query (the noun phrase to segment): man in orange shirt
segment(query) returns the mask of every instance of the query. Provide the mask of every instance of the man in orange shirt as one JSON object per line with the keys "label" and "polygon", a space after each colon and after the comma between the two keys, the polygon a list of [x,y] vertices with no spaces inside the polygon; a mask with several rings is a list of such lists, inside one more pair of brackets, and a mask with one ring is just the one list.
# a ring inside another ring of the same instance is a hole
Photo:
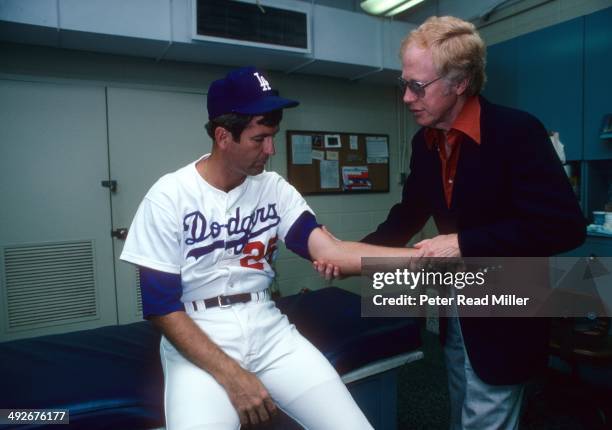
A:
{"label": "man in orange shirt", "polygon": [[[408,35],[401,45],[403,99],[421,128],[413,138],[410,173],[405,183],[401,202],[392,207],[387,219],[362,241],[369,243],[390,246],[404,246],[433,216],[440,235],[415,244],[426,257],[531,257],[550,256],[576,247],[585,240],[585,222],[576,199],[542,124],[529,114],[490,103],[479,95],[485,81],[485,44],[472,24],[453,17],[432,17]],[[544,318],[465,318],[456,316],[441,319],[440,330],[448,370],[452,429],[517,429],[524,383],[547,364],[548,321]]]}

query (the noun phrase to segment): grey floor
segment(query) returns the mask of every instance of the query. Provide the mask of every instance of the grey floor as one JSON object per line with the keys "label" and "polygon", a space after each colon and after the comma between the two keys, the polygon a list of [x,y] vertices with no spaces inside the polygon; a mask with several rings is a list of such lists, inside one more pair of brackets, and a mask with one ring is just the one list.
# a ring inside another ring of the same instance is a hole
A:
{"label": "grey floor", "polygon": [[437,336],[423,329],[423,344],[422,348],[425,358],[405,366],[400,370],[398,384],[398,429],[447,429],[449,411],[447,382],[444,362],[441,348]]}
{"label": "grey floor", "polygon": [[[612,429],[612,389],[585,383],[560,372],[550,370],[527,387],[520,430],[597,430]],[[436,335],[423,330],[423,349],[425,359],[410,363],[400,370],[398,386],[398,429],[433,430],[441,430],[448,429],[448,392],[445,368],[441,346]]]}

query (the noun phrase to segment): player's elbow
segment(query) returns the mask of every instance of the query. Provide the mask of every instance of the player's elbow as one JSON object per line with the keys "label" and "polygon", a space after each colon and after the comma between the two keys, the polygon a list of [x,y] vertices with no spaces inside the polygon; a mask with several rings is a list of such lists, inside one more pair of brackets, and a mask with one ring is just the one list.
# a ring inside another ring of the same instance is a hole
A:
{"label": "player's elbow", "polygon": [[317,261],[329,263],[336,261],[341,254],[341,244],[342,242],[332,237],[320,228],[316,228],[311,233],[308,240],[308,249],[310,256],[313,261]]}

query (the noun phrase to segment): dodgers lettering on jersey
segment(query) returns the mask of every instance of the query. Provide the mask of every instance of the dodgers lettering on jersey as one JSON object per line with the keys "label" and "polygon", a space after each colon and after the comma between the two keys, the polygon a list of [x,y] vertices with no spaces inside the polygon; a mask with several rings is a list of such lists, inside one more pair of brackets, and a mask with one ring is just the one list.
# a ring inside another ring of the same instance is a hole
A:
{"label": "dodgers lettering on jersey", "polygon": [[275,275],[271,265],[277,252],[277,240],[284,240],[295,221],[305,212],[313,212],[303,198],[295,189],[276,173],[268,172],[246,178],[242,184],[226,193],[211,186],[198,173],[194,162],[171,174],[162,177],[150,190],[141,204],[132,223],[122,254],[121,259],[137,265],[168,273],[180,274],[183,291],[181,300],[185,302],[227,294],[259,291],[268,287]]}
{"label": "dodgers lettering on jersey", "polygon": [[[235,253],[241,253],[251,240],[258,237],[268,230],[277,226],[281,222],[276,210],[276,203],[271,203],[266,207],[257,208],[249,215],[241,217],[240,212],[240,207],[236,208],[234,216],[229,218],[227,224],[220,224],[215,221],[208,223],[204,215],[198,211],[186,215],[183,221],[183,228],[190,236],[185,239],[186,244],[190,245],[212,239],[212,243],[189,251],[187,257],[193,257],[197,259],[219,248],[233,249]],[[229,236],[239,236],[231,241],[216,240],[225,228]]]}

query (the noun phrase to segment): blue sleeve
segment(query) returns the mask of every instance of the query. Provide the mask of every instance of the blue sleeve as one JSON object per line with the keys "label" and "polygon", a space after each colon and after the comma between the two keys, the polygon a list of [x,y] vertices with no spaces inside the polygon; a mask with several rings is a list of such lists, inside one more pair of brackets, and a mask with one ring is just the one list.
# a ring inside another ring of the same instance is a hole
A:
{"label": "blue sleeve", "polygon": [[181,278],[179,274],[175,274],[154,270],[143,266],[139,266],[140,278],[140,286],[142,295],[143,311],[144,319],[151,316],[164,315],[172,312],[185,310],[181,301],[182,289]]}
{"label": "blue sleeve", "polygon": [[288,249],[289,249],[298,255],[306,259],[311,260],[311,257],[308,250],[308,238],[314,229],[320,227],[316,220],[315,216],[310,211],[304,211],[292,225],[285,238],[285,243]]}

